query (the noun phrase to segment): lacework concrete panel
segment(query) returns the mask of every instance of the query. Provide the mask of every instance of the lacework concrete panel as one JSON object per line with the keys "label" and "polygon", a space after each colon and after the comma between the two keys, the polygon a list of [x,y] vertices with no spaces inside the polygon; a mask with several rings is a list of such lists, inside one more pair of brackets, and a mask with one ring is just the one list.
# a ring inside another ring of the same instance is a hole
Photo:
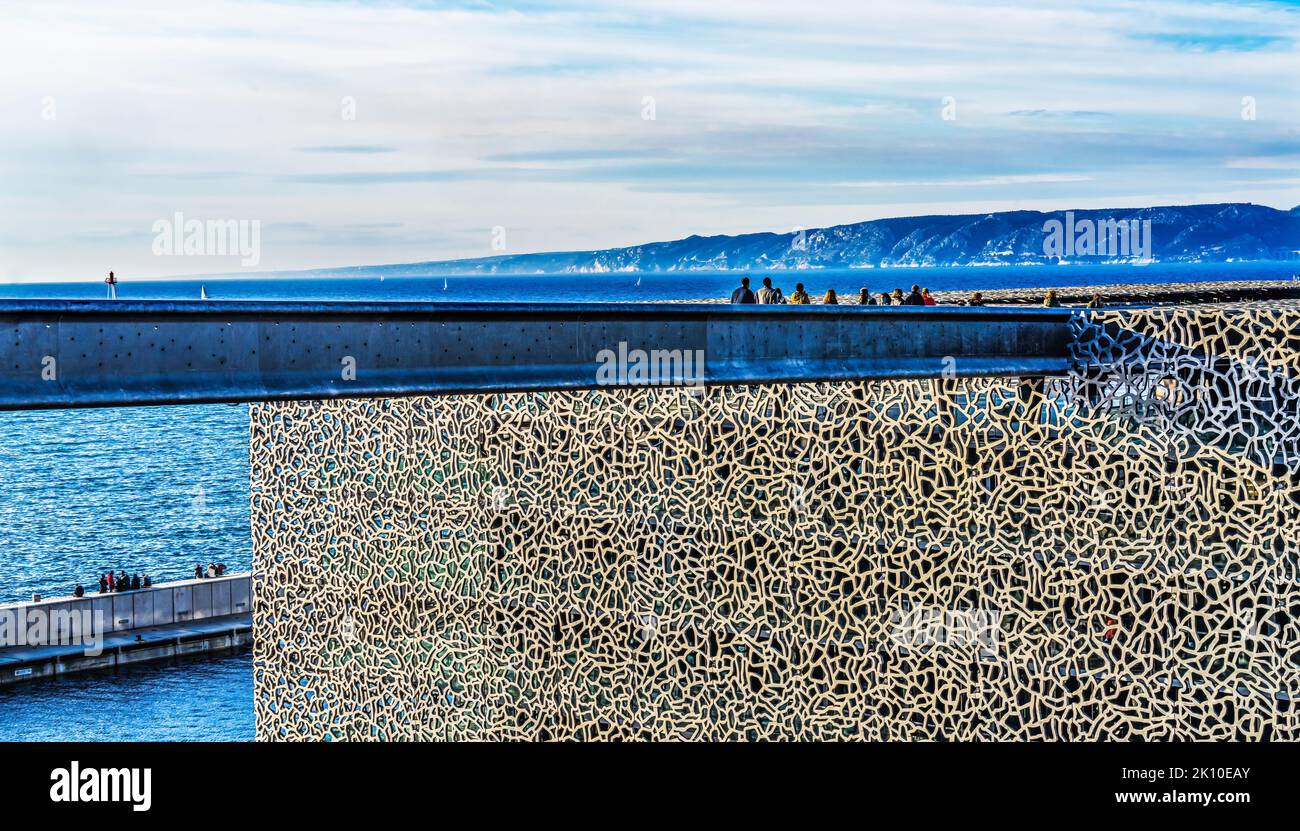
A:
{"label": "lacework concrete panel", "polygon": [[255,556],[255,704],[259,739],[370,739],[1292,739],[1300,732],[1293,696],[1300,687],[1297,570],[1300,311],[1178,308],[1079,318],[1075,375],[1034,384],[1001,379],[607,391],[253,405],[251,439],[252,522]]}

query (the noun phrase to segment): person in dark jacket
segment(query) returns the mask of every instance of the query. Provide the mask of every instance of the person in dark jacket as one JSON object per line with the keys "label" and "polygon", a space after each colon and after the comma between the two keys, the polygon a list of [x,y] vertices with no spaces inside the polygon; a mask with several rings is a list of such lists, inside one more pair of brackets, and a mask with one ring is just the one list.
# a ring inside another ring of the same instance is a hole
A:
{"label": "person in dark jacket", "polygon": [[203,570],[201,564],[196,564],[194,572],[195,579],[201,579],[203,576]]}
{"label": "person in dark jacket", "polygon": [[79,598],[84,596],[84,588],[81,584],[77,584],[74,590],[74,596]]}
{"label": "person in dark jacket", "polygon": [[142,583],[143,588],[150,588],[152,585],[151,577],[147,573],[143,576]]}
{"label": "person in dark jacket", "polygon": [[123,570],[118,574],[117,584],[119,588],[119,591],[126,591],[130,589],[130,580],[126,572]]}
{"label": "person in dark jacket", "polygon": [[102,574],[99,579],[99,591],[101,594],[108,592],[108,583],[106,577]]}
{"label": "person in dark jacket", "polygon": [[921,293],[919,285],[914,284],[904,302],[904,305],[915,306],[925,306],[924,299]]}
{"label": "person in dark jacket", "polygon": [[891,298],[889,294],[881,292],[879,300],[879,305],[883,306],[887,306],[891,305]]}
{"label": "person in dark jacket", "polygon": [[1100,293],[1094,293],[1086,306],[1087,309],[1101,309],[1104,305]]}
{"label": "person in dark jacket", "polygon": [[876,305],[876,301],[872,296],[868,288],[864,287],[860,289],[858,305]]}
{"label": "person in dark jacket", "polygon": [[132,576],[131,583],[131,590],[139,590],[141,587],[141,580],[138,573]]}
{"label": "person in dark jacket", "polygon": [[755,296],[749,287],[750,281],[748,277],[742,279],[740,287],[733,291],[730,300],[730,304],[755,304],[757,301]]}

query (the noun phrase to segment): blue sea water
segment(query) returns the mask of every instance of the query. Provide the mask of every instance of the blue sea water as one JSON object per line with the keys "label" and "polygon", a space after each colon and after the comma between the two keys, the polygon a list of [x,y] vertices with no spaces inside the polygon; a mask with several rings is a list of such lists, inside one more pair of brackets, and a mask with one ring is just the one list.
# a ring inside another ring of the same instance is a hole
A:
{"label": "blue sea water", "polygon": [[[187,577],[195,563],[224,562],[234,570],[248,570],[251,562],[248,493],[248,407],[206,404],[199,406],[0,413],[0,549],[0,602],[69,592],[79,581],[88,587],[107,569],[146,573],[159,580]],[[249,651],[25,684],[0,690],[0,740],[85,740],[103,738],[104,725],[130,724],[127,736],[143,740],[250,740],[253,736],[251,656]],[[335,278],[200,279],[121,282],[117,295],[124,299],[198,299],[201,285],[216,300],[566,301],[575,302],[653,301],[727,296],[738,280],[736,273],[695,273],[547,276]],[[788,291],[799,280],[815,293],[830,287],[852,292],[864,284],[877,292],[919,283],[937,291],[1127,283],[1196,282],[1220,280],[1288,279],[1300,269],[1297,263],[1243,263],[1239,264],[901,269],[772,273]],[[103,298],[106,288],[96,279],[83,282],[0,285],[0,298]]]}
{"label": "blue sea water", "polygon": [[[134,281],[120,274],[117,292],[121,299],[199,299],[201,286],[212,300],[339,300],[484,302],[525,301],[581,302],[641,302],[726,297],[738,283],[740,274],[771,277],[789,293],[796,281],[804,282],[811,293],[822,293],[828,288],[855,293],[864,286],[878,292],[917,283],[934,291],[967,291],[979,289],[1056,287],[1126,283],[1198,282],[1225,280],[1289,279],[1300,270],[1299,262],[1254,262],[1218,264],[1191,264],[1031,266],[856,269],[796,271],[632,273],[424,277],[419,276],[298,278],[198,278]],[[107,289],[98,277],[79,282],[0,284],[0,298],[104,298]]]}

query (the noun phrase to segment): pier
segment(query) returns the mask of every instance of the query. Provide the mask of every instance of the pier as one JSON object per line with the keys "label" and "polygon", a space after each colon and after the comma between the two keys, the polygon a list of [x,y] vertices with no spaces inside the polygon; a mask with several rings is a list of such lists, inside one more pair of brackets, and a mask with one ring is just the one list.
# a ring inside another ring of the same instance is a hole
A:
{"label": "pier", "polygon": [[54,676],[238,647],[252,643],[251,575],[247,573],[163,583],[144,589],[0,605],[0,685]]}

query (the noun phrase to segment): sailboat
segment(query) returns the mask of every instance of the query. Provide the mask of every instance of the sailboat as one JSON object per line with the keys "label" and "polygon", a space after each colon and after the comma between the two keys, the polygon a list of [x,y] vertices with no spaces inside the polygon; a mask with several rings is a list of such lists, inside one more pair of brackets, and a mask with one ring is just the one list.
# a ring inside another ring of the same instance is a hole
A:
{"label": "sailboat", "polygon": [[203,300],[208,300],[209,298],[206,292],[206,286],[201,284],[200,299]]}
{"label": "sailboat", "polygon": [[638,288],[641,284],[641,276],[639,275],[635,284]]}
{"label": "sailboat", "polygon": [[444,277],[444,284],[443,289],[445,292],[448,288],[448,282],[446,277]]}

